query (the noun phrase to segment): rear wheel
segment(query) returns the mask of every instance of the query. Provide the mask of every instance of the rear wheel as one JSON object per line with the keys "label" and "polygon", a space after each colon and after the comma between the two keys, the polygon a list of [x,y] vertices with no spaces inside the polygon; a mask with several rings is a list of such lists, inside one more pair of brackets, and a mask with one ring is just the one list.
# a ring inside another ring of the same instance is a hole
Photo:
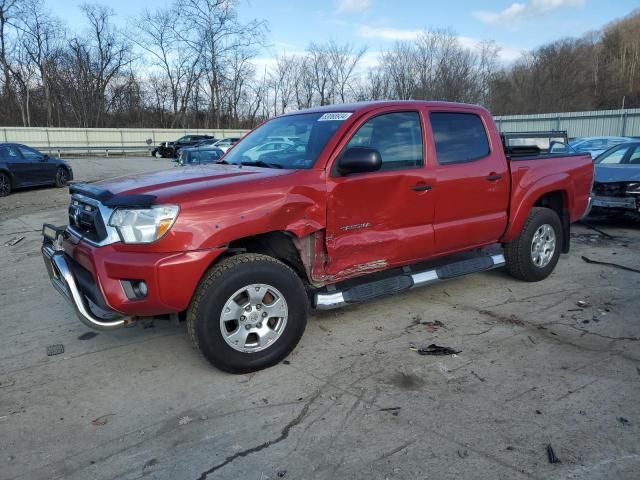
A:
{"label": "rear wheel", "polygon": [[210,270],[201,281],[187,314],[187,325],[193,344],[211,364],[222,370],[233,373],[247,373],[272,366],[286,357],[298,343],[306,326],[308,307],[308,300],[302,281],[290,267],[271,257],[257,254],[241,254],[224,260]]}
{"label": "rear wheel", "polygon": [[505,254],[508,271],[514,277],[523,280],[533,282],[542,280],[549,276],[557,264],[562,247],[562,227],[560,219],[555,211],[547,208],[535,207],[530,214],[519,237],[505,246]]}
{"label": "rear wheel", "polygon": [[4,173],[0,173],[0,197],[3,197],[9,195],[11,191],[11,181],[10,177],[6,174]]}
{"label": "rear wheel", "polygon": [[69,180],[69,173],[66,168],[62,167],[59,167],[56,172],[55,181],[55,186],[60,188],[65,186]]}

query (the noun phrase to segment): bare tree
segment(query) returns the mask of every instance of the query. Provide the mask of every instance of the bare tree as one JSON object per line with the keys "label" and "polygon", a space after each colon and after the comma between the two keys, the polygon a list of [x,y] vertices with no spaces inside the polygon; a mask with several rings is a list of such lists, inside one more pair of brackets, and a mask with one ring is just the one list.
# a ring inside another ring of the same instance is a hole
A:
{"label": "bare tree", "polygon": [[295,87],[295,95],[297,107],[299,109],[311,107],[313,103],[314,89],[314,74],[311,65],[312,59],[308,56],[302,58],[297,62]]}
{"label": "bare tree", "polygon": [[325,45],[311,43],[307,49],[308,55],[308,67],[311,75],[311,79],[315,92],[319,97],[319,105],[323,106],[330,103],[334,93],[333,75],[330,55]]}
{"label": "bare tree", "polygon": [[348,43],[340,45],[331,40],[327,46],[327,53],[329,58],[332,81],[337,95],[342,103],[346,102],[349,95],[353,94],[354,91],[352,83],[356,68],[358,64],[367,51],[366,47],[357,48]]}
{"label": "bare tree", "polygon": [[45,0],[0,0],[0,122],[6,125],[102,126],[109,125],[181,126],[187,128],[250,127],[270,117],[290,111],[335,102],[377,99],[437,99],[487,104],[497,114],[549,112],[590,109],[640,106],[640,10],[580,39],[561,39],[526,53],[510,65],[500,65],[498,47],[490,40],[469,45],[448,28],[421,32],[415,40],[398,43],[380,54],[377,66],[362,68],[366,49],[333,41],[311,43],[303,54],[277,53],[267,69],[256,71],[255,59],[264,43],[267,27],[261,20],[241,21],[238,17],[238,0],[175,0],[171,6],[143,12],[131,21],[127,35],[114,26],[112,9],[98,5],[83,5],[86,29],[80,32],[67,32],[64,22],[45,8]]}
{"label": "bare tree", "polygon": [[390,92],[394,99],[406,100],[414,98],[417,86],[416,83],[418,77],[413,46],[407,42],[397,42],[392,50],[383,53],[380,58],[381,68],[386,76],[389,78]]}
{"label": "bare tree", "polygon": [[227,61],[231,58],[234,51],[239,48],[249,48],[262,45],[266,26],[264,22],[255,20],[244,24],[238,21],[236,8],[237,0],[180,0],[178,4],[181,14],[189,23],[189,28],[181,33],[182,40],[193,49],[201,52],[202,67],[207,81],[209,100],[209,112],[214,128],[220,128],[222,124],[224,93],[224,82],[228,66]]}
{"label": "bare tree", "polygon": [[53,93],[56,71],[63,51],[66,32],[60,20],[52,16],[46,11],[42,0],[26,0],[21,7],[19,19],[15,26],[20,33],[20,42],[28,63],[32,64],[39,77],[39,86],[42,90],[46,122],[47,127],[53,125]]}
{"label": "bare tree", "polygon": [[110,8],[93,4],[84,4],[81,8],[89,22],[89,30],[85,36],[71,39],[66,57],[65,81],[67,90],[68,100],[75,112],[75,116],[81,126],[87,126],[99,127],[104,125],[107,103],[108,89],[112,84],[125,66],[131,61],[130,54],[130,46],[114,27],[111,22],[114,12]]}
{"label": "bare tree", "polygon": [[295,95],[296,85],[298,73],[298,60],[294,55],[288,56],[284,53],[275,57],[275,65],[269,76],[269,85],[273,92],[273,103],[274,115],[286,112]]}
{"label": "bare tree", "polygon": [[147,54],[149,65],[158,69],[165,78],[172,110],[172,119],[168,126],[172,128],[177,124],[185,125],[185,115],[194,90],[202,74],[200,66],[201,62],[201,46],[196,43],[188,45],[183,42],[178,31],[188,28],[188,24],[180,21],[179,11],[172,7],[167,9],[160,9],[153,12],[146,10],[129,29],[128,38]]}

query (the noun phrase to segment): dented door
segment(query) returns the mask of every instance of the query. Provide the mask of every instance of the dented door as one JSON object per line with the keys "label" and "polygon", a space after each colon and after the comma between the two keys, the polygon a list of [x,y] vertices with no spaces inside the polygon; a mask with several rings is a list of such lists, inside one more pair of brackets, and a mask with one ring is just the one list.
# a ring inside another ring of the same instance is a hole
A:
{"label": "dented door", "polygon": [[383,162],[382,170],[375,172],[340,176],[331,168],[328,176],[327,219],[326,245],[328,256],[325,268],[330,280],[337,280],[398,265],[407,264],[430,256],[433,251],[433,231],[432,224],[434,205],[431,191],[433,180],[429,170],[424,166],[426,162],[423,121],[421,113],[412,110],[400,111],[396,109],[376,111],[355,124],[341,145],[333,163],[337,162],[341,153],[351,146],[362,146],[379,149]]}

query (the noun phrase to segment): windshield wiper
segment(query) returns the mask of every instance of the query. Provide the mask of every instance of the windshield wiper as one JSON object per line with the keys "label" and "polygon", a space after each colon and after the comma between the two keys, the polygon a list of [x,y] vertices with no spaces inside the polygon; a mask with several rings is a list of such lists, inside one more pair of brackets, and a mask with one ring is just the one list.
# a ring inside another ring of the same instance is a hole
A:
{"label": "windshield wiper", "polygon": [[250,166],[254,166],[266,168],[275,168],[282,169],[283,167],[282,165],[273,163],[269,163],[262,160],[257,160],[253,161],[241,161],[240,164],[243,165]]}

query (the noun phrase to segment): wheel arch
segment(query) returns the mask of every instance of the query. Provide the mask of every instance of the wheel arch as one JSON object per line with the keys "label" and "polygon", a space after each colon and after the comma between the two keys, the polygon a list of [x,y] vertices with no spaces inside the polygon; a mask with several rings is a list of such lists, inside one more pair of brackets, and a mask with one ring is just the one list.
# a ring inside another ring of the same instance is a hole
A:
{"label": "wheel arch", "polygon": [[562,244],[561,253],[568,253],[570,246],[570,217],[568,203],[568,195],[566,190],[554,190],[544,194],[537,199],[533,206],[548,208],[556,212],[560,219],[562,227]]}
{"label": "wheel arch", "polygon": [[6,174],[10,179],[12,183],[12,187],[13,186],[14,178],[14,176],[10,170],[6,167],[2,165],[0,165],[0,173]]}
{"label": "wheel arch", "polygon": [[519,236],[533,207],[549,208],[557,213],[561,221],[562,229],[562,252],[567,254],[569,250],[570,224],[570,214],[572,206],[572,196],[575,192],[570,177],[566,173],[545,177],[523,189],[516,189],[512,198],[512,203],[509,215],[509,223],[505,232],[500,241],[504,243],[509,243]]}
{"label": "wheel arch", "polygon": [[308,272],[302,259],[302,253],[297,245],[300,245],[299,239],[294,233],[284,230],[277,230],[250,236],[242,237],[228,243],[225,253],[215,260],[214,264],[225,258],[241,253],[254,253],[267,255],[281,261],[293,269],[303,281],[306,284],[310,283]]}

